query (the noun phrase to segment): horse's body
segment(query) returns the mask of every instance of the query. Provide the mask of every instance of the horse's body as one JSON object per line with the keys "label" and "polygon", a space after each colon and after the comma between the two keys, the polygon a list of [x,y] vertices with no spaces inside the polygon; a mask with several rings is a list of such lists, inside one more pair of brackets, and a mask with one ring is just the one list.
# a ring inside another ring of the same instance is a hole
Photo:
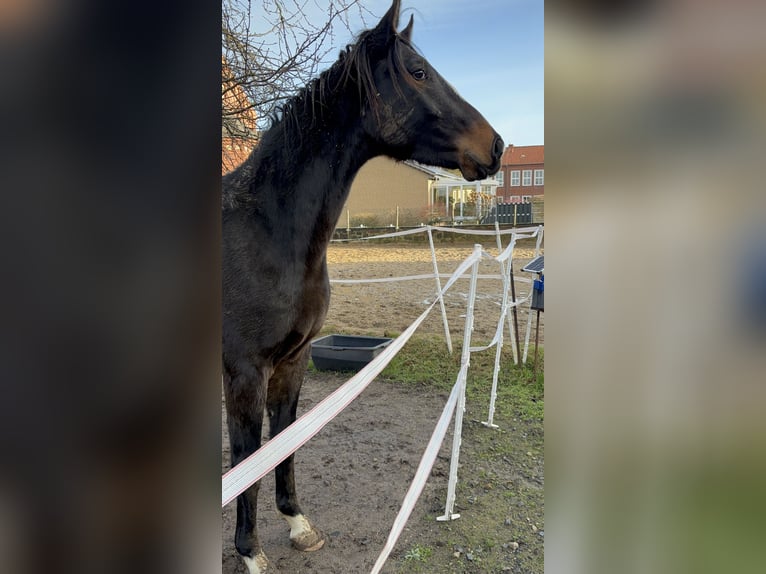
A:
{"label": "horse's body", "polygon": [[[412,19],[404,31],[396,33],[400,1],[396,0],[378,26],[361,34],[357,42],[342,52],[339,61],[290,100],[247,161],[223,179],[223,367],[232,467],[259,448],[264,409],[268,412],[272,437],[295,421],[298,396],[309,357],[310,343],[324,322],[330,295],[325,252],[354,177],[364,163],[378,154],[461,170],[467,179],[479,179],[498,170],[504,142],[477,111],[461,98],[410,45]],[[317,550],[324,544],[324,537],[302,514],[295,492],[292,455],[276,468],[276,504],[291,528],[290,539],[301,550]],[[268,564],[255,532],[258,483],[238,497],[235,544],[252,574],[266,572]]]}

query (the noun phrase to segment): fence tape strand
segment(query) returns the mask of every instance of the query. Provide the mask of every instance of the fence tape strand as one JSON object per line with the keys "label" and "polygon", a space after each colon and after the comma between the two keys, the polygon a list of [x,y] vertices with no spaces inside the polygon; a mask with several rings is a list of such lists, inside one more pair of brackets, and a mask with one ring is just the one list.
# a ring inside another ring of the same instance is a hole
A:
{"label": "fence tape strand", "polygon": [[[355,399],[385,367],[404,345],[427,316],[436,304],[436,299],[409,327],[376,357],[354,376],[271,440],[262,445],[260,449],[223,475],[222,482],[222,506],[226,505],[264,476],[314,436],[331,420]],[[441,291],[446,292],[454,283],[477,259],[473,254],[461,264]]]}
{"label": "fence tape strand", "polygon": [[353,241],[362,241],[378,239],[385,239],[411,235],[429,231],[427,230],[468,235],[496,236],[498,233],[502,235],[515,233],[517,239],[530,238],[535,236],[540,226],[494,230],[486,230],[462,229],[458,227],[432,226],[425,226],[401,231],[382,234],[365,237],[361,237],[341,239],[334,239],[330,242],[339,243],[345,243]]}
{"label": "fence tape strand", "polygon": [[385,563],[402,532],[426,483],[444,439],[457,403],[460,385],[457,381],[453,386],[451,393],[433,432],[403,503],[390,531],[387,541],[370,574],[377,574]]}

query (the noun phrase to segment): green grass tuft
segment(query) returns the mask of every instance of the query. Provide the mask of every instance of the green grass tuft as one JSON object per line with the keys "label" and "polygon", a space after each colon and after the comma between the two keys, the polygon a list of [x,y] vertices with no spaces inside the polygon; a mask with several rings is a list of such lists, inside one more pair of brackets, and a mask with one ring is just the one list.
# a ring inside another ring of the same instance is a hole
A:
{"label": "green grass tuft", "polygon": [[[460,365],[461,355],[460,342],[454,345],[453,354],[449,355],[443,338],[436,336],[414,336],[381,374],[383,378],[395,382],[416,385],[425,385],[449,392],[455,382]],[[544,414],[544,350],[539,348],[536,376],[532,365],[533,349],[529,352],[527,364],[514,365],[511,346],[506,344],[502,350],[497,389],[496,416],[520,416],[526,419],[536,419],[542,421]],[[468,374],[466,400],[473,403],[487,402],[491,390],[495,358],[495,348],[472,354]]]}

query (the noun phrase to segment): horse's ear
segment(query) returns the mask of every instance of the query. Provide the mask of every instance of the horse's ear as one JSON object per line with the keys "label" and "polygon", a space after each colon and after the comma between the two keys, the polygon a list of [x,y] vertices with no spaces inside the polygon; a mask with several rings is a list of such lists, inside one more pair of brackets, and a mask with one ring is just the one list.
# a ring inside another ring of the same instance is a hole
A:
{"label": "horse's ear", "polygon": [[399,18],[401,0],[394,0],[392,4],[375,29],[375,34],[380,34],[386,37],[390,37],[396,34],[396,28]]}
{"label": "horse's ear", "polygon": [[409,43],[411,42],[412,31],[413,27],[414,19],[414,15],[411,15],[409,22],[405,28],[398,34]]}

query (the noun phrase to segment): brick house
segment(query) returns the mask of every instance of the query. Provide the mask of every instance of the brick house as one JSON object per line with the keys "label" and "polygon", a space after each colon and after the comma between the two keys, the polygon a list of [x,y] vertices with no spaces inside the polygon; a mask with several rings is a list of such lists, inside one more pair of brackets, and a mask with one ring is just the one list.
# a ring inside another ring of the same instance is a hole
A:
{"label": "brick house", "polygon": [[222,174],[226,174],[240,165],[251,153],[258,141],[258,136],[256,122],[256,113],[245,92],[239,84],[237,84],[226,62],[222,60]]}
{"label": "brick house", "polygon": [[544,195],[544,145],[530,146],[515,146],[511,144],[505,149],[501,161],[501,169],[495,177],[498,182],[497,193],[497,203],[518,203],[524,201],[530,201],[534,197]]}

